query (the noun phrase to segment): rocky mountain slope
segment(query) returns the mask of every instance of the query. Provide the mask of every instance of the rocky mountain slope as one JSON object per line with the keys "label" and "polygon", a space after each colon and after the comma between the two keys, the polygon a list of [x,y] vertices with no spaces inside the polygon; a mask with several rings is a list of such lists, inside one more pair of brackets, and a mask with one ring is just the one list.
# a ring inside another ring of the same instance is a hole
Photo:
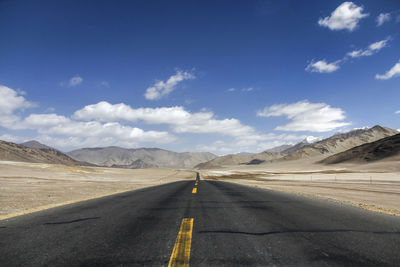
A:
{"label": "rocky mountain slope", "polygon": [[85,148],[72,151],[66,154],[77,160],[84,161],[103,166],[115,166],[127,168],[151,168],[155,167],[178,168],[191,168],[196,165],[213,159],[216,157],[214,154],[206,152],[187,152],[179,153],[156,148],[127,149],[119,147],[105,147],[103,148]]}
{"label": "rocky mountain slope", "polygon": [[27,162],[38,163],[42,163],[61,164],[73,166],[80,165],[87,165],[86,163],[75,160],[63,153],[59,151],[52,148],[32,148],[17,144],[0,140],[0,160],[12,161]]}
{"label": "rocky mountain slope", "polygon": [[373,142],[386,137],[394,135],[399,133],[397,131],[386,127],[378,126],[373,126],[375,127],[364,129],[359,129],[355,130],[345,133],[339,133],[334,135],[330,137],[314,143],[305,146],[279,159],[279,161],[294,160],[309,158],[328,156],[345,151],[349,149],[366,143]]}
{"label": "rocky mountain slope", "polygon": [[293,145],[285,144],[280,146],[274,147],[270,149],[265,150],[265,152],[270,152],[281,153],[283,152],[284,154],[286,150],[287,151],[291,148],[295,146]]}
{"label": "rocky mountain slope", "polygon": [[256,162],[258,164],[262,162],[268,161],[282,157],[282,154],[274,152],[269,152],[265,151],[260,153],[251,155],[243,155],[245,156],[235,154],[231,154],[223,156],[218,157],[210,161],[204,163],[198,164],[195,168],[201,169],[218,168],[222,166],[234,165],[247,164],[253,164]]}
{"label": "rocky mountain slope", "polygon": [[53,149],[53,148],[43,144],[35,140],[32,140],[19,144],[24,146],[30,148],[49,149]]}
{"label": "rocky mountain slope", "polygon": [[316,160],[345,151],[346,150],[360,145],[378,140],[398,133],[397,131],[386,127],[379,126],[375,126],[371,128],[359,129],[344,133],[339,133],[317,142],[311,142],[315,140],[306,139],[277,153],[277,152],[264,151],[264,152],[248,156],[232,155],[227,155],[219,157],[207,162],[197,165],[196,168],[202,169],[219,168],[223,166],[244,164],[251,165],[257,165],[270,162],[297,160],[303,159],[316,158]]}
{"label": "rocky mountain slope", "polygon": [[400,160],[400,134],[396,134],[373,142],[364,144],[350,149],[340,153],[330,156],[319,162],[326,164],[349,163],[364,163],[376,161],[381,160]]}

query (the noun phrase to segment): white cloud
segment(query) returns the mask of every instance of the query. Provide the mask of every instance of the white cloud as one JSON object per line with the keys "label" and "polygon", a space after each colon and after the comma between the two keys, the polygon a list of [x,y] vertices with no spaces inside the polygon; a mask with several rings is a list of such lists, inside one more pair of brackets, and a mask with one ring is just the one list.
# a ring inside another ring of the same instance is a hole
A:
{"label": "white cloud", "polygon": [[370,56],[378,52],[383,48],[386,47],[390,38],[386,38],[386,39],[376,42],[375,42],[371,44],[365,49],[354,50],[354,51],[347,53],[347,55],[353,58],[355,58],[365,56]]}
{"label": "white cloud", "polygon": [[326,73],[330,73],[335,71],[340,68],[340,64],[347,61],[348,57],[355,58],[366,56],[370,56],[380,51],[382,48],[387,47],[389,41],[391,38],[390,36],[383,40],[372,43],[367,48],[355,50],[348,53],[340,60],[330,63],[326,62],[326,60],[321,60],[316,62],[312,61],[312,62],[308,64],[305,70],[311,72]]}
{"label": "white cloud", "polygon": [[[286,144],[291,144],[296,143],[308,137],[305,135],[282,134],[278,135],[273,133],[263,134],[259,134],[255,133],[255,134],[248,136],[243,136],[239,138],[236,138],[232,141],[216,141],[208,145],[202,144],[196,146],[196,151],[209,151],[214,153],[219,154],[237,153],[246,151],[259,152],[265,151],[267,149],[281,145]],[[322,139],[319,136],[318,140]]]}
{"label": "white cloud", "polygon": [[330,131],[340,127],[350,125],[350,123],[342,121],[345,119],[345,112],[339,108],[332,108],[331,106],[324,103],[311,103],[307,100],[303,100],[292,104],[283,104],[273,105],[269,107],[265,107],[264,110],[258,112],[257,115],[262,117],[285,116],[292,121],[285,125],[276,127],[275,130],[290,131],[300,131],[323,132]]}
{"label": "white cloud", "polygon": [[122,140],[116,137],[112,136],[101,137],[95,136],[86,137],[66,136],[57,136],[57,137],[49,135],[43,134],[30,139],[34,139],[49,146],[54,147],[67,149],[69,150],[74,148],[91,147],[95,147],[104,146],[102,147],[111,146],[118,146],[130,148],[139,146],[144,144],[133,139],[126,140]]}
{"label": "white cloud", "polygon": [[233,149],[232,144],[227,143],[223,141],[218,140],[209,145],[200,144],[196,146],[196,150],[199,151],[206,152],[210,152],[221,155],[230,153],[234,153],[235,150]]}
{"label": "white cloud", "polygon": [[6,141],[8,142],[19,143],[24,141],[25,139],[22,138],[17,136],[6,134],[4,134],[0,136],[0,140]]}
{"label": "white cloud", "polygon": [[233,136],[239,136],[248,134],[254,132],[253,128],[242,124],[239,120],[233,118],[218,120],[212,112],[204,111],[196,113],[190,113],[180,106],[172,107],[150,108],[140,108],[134,109],[127,105],[122,103],[114,105],[104,101],[95,104],[86,106],[82,109],[75,112],[73,118],[81,120],[94,120],[110,122],[124,120],[133,122],[140,120],[150,124],[169,124],[176,133],[216,133]]}
{"label": "white cloud", "polygon": [[400,110],[398,110],[394,113],[396,114],[400,114]]}
{"label": "white cloud", "polygon": [[20,128],[33,128],[31,129],[40,128],[46,128],[55,126],[60,125],[64,125],[71,122],[71,120],[63,116],[62,116],[55,114],[31,114],[25,118],[20,124]]}
{"label": "white cloud", "polygon": [[10,88],[3,85],[0,85],[0,114],[12,114],[15,110],[28,108],[36,105],[32,104],[34,103],[29,102],[22,96],[21,91],[14,90]]}
{"label": "white cloud", "polygon": [[164,131],[145,131],[139,128],[119,124],[121,123],[115,122],[101,123],[97,121],[89,121],[87,122],[75,121],[63,116],[55,114],[31,114],[22,121],[19,125],[19,129],[35,129],[39,134],[53,135],[57,135],[87,139],[94,140],[104,139],[136,143],[136,144],[146,142],[159,143],[169,143],[175,140],[175,137]]}
{"label": "white cloud", "polygon": [[[6,128],[16,130],[24,130],[29,129],[34,130],[41,134],[47,135],[55,135],[66,144],[68,140],[74,140],[75,144],[81,143],[82,144],[103,144],[130,144],[153,143],[160,144],[173,142],[176,138],[167,132],[163,131],[145,131],[139,128],[119,124],[118,122],[111,122],[103,123],[96,121],[89,121],[85,122],[73,120],[67,117],[55,114],[30,114],[22,120],[15,112],[35,105],[28,101],[15,90],[1,85],[0,88],[0,125]],[[10,135],[2,135],[1,138],[12,141],[21,140]]]}
{"label": "white cloud", "polygon": [[363,12],[363,6],[358,6],[352,2],[344,2],[336,8],[331,14],[331,15],[324,18],[319,18],[318,22],[320,26],[327,27],[332,30],[343,30],[345,29],[350,31],[350,32],[356,29],[360,20],[368,16],[369,14]]}
{"label": "white cloud", "polygon": [[376,19],[377,25],[377,26],[381,26],[382,25],[386,22],[390,21],[391,17],[391,14],[389,13],[380,13]]}
{"label": "white cloud", "polygon": [[235,88],[230,88],[226,91],[231,92],[235,91]]}
{"label": "white cloud", "polygon": [[191,79],[195,79],[195,77],[192,73],[180,71],[177,71],[177,73],[171,76],[166,82],[162,81],[157,81],[153,86],[149,87],[146,89],[145,98],[149,100],[157,100],[171,93],[176,87],[179,83],[185,80]]}
{"label": "white cloud", "polygon": [[247,92],[249,92],[254,90],[254,88],[250,87],[246,88],[243,88],[242,91]]}
{"label": "white cloud", "polygon": [[377,74],[376,74],[375,78],[380,80],[384,80],[391,79],[393,77],[395,77],[400,76],[400,61],[399,61],[389,70],[384,74],[383,75]]}
{"label": "white cloud", "polygon": [[311,62],[306,68],[305,70],[311,72],[326,73],[330,73],[335,71],[339,69],[340,67],[339,65],[340,61],[332,62],[333,63],[328,63],[324,60],[322,60],[315,62]]}
{"label": "white cloud", "polygon": [[18,110],[23,110],[26,108],[34,107],[35,105],[24,98],[21,94],[22,91],[14,90],[10,88],[0,84],[0,126],[6,127],[10,127],[19,120],[19,116],[13,114]]}
{"label": "white cloud", "polygon": [[77,75],[73,77],[69,80],[68,85],[70,87],[74,87],[82,83],[83,82],[83,78],[78,75]]}
{"label": "white cloud", "polygon": [[148,108],[140,108],[134,109],[123,103],[113,105],[105,101],[103,101],[96,104],[88,105],[74,113],[73,118],[80,120],[92,120],[92,119],[105,122],[124,120],[134,122],[138,120],[143,120],[151,124],[159,124],[185,120],[191,116],[190,112],[185,111],[183,107],[178,106],[174,107]]}

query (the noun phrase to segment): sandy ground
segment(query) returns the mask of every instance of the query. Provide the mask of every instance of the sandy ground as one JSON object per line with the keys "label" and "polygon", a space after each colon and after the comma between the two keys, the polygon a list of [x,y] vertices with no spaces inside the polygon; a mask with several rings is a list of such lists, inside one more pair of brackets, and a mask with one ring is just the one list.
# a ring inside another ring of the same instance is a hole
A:
{"label": "sandy ground", "polygon": [[400,216],[400,174],[399,163],[397,162],[369,165],[356,165],[326,166],[304,162],[293,163],[276,164],[253,166],[238,166],[212,170],[200,170],[201,178],[208,179],[223,180],[256,187],[299,194],[342,202],[370,210]]}
{"label": "sandy ground", "polygon": [[[200,170],[202,179],[212,179],[223,180],[263,188],[300,194],[342,202],[371,210],[400,216],[400,164],[396,162],[387,162],[364,165],[335,165],[327,166],[304,161],[248,166],[234,166],[211,170]],[[186,170],[156,169],[129,170],[125,169],[90,167],[71,167],[62,165],[12,162],[0,161],[0,220],[10,217],[43,209],[116,193],[175,181],[195,178],[195,172]]]}
{"label": "sandy ground", "polygon": [[0,219],[4,219],[12,216],[74,202],[112,194],[175,181],[195,178],[195,172],[182,170],[158,169],[131,170],[125,169],[90,167],[73,167],[51,164],[29,163],[12,162],[0,161]]}

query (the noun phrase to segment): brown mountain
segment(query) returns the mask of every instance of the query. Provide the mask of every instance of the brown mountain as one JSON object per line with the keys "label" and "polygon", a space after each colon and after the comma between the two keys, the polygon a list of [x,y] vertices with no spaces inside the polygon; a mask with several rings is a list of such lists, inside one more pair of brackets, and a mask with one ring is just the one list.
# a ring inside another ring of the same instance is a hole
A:
{"label": "brown mountain", "polygon": [[285,144],[283,145],[278,146],[265,150],[265,152],[270,152],[281,153],[285,151],[286,151],[294,146],[294,145]]}
{"label": "brown mountain", "polygon": [[366,143],[373,142],[386,137],[394,135],[399,133],[397,131],[386,127],[379,126],[375,126],[367,129],[359,129],[351,131],[346,133],[342,133],[336,134],[330,137],[314,143],[305,146],[285,156],[277,161],[295,160],[309,158],[328,156],[345,151],[349,149]]}
{"label": "brown mountain", "polygon": [[43,144],[35,140],[32,140],[19,144],[22,145],[26,147],[32,148],[47,149],[53,149],[53,148]]}
{"label": "brown mountain", "polygon": [[274,152],[269,152],[265,151],[260,153],[251,155],[245,155],[231,154],[223,156],[218,157],[210,161],[203,163],[199,164],[194,168],[203,169],[218,168],[224,166],[234,165],[247,164],[259,164],[262,162],[268,161],[282,157],[282,154]]}
{"label": "brown mountain", "polygon": [[396,134],[373,142],[364,144],[345,151],[328,157],[320,162],[326,164],[349,163],[347,162],[356,163],[366,163],[381,160],[400,160],[400,134]]}
{"label": "brown mountain", "polygon": [[398,133],[397,131],[386,127],[379,126],[375,126],[371,128],[354,130],[346,133],[339,133],[330,137],[314,143],[311,143],[306,139],[299,143],[286,149],[279,153],[264,151],[264,152],[252,155],[242,155],[232,154],[219,157],[207,162],[199,164],[194,168],[204,169],[219,168],[223,166],[246,164],[249,165],[257,165],[270,162],[274,162],[294,160],[313,158],[319,159],[342,152],[353,147],[378,140]]}
{"label": "brown mountain", "polygon": [[25,162],[40,163],[62,164],[71,166],[78,165],[87,165],[87,163],[81,162],[75,160],[63,153],[57,150],[50,148],[32,148],[17,144],[0,140],[0,160]]}
{"label": "brown mountain", "polygon": [[216,157],[214,154],[206,152],[185,152],[181,153],[155,148],[147,148],[129,149],[113,146],[115,147],[93,148],[85,148],[72,151],[67,153],[68,155],[77,160],[84,161],[103,166],[116,166],[126,168],[152,168],[156,167],[177,168],[191,168],[196,165],[213,159]]}

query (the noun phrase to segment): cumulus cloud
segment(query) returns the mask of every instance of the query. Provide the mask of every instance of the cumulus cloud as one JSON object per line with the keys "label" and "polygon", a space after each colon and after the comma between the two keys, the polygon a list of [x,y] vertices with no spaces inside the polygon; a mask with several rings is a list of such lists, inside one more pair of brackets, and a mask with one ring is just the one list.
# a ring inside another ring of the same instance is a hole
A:
{"label": "cumulus cloud", "polygon": [[202,144],[196,145],[196,150],[199,151],[206,152],[210,152],[221,155],[224,154],[233,153],[236,151],[232,148],[232,144],[221,141],[219,140],[207,145]]}
{"label": "cumulus cloud", "polygon": [[358,6],[352,2],[344,2],[335,9],[331,14],[331,15],[324,18],[319,18],[318,22],[320,26],[327,27],[332,30],[347,30],[351,32],[357,28],[359,21],[363,18],[367,17],[369,14],[363,12],[363,6]]}
{"label": "cumulus cloud", "polygon": [[[163,143],[170,143],[177,138],[165,131],[145,131],[139,128],[123,125],[117,122],[109,122],[103,123],[99,121],[77,121],[67,117],[53,113],[49,114],[30,114],[22,120],[15,112],[34,106],[34,104],[28,101],[15,90],[4,86],[0,85],[0,126],[10,129],[24,130],[29,129],[34,130],[41,134],[59,136],[58,138],[65,141],[69,138],[76,138],[73,140],[82,144],[89,143],[95,143],[95,141],[104,141],[118,143],[124,142],[126,144],[137,144],[149,142],[158,144]],[[4,134],[2,138],[15,141],[17,137],[12,138]],[[104,143],[96,143],[98,145]]]}
{"label": "cumulus cloud", "polygon": [[171,93],[176,87],[179,83],[185,80],[194,79],[195,79],[195,77],[192,73],[180,71],[177,71],[177,73],[173,75],[166,81],[157,81],[153,86],[149,87],[146,89],[145,98],[149,100],[157,100]]}
{"label": "cumulus cloud", "polygon": [[246,151],[261,152],[267,149],[285,144],[289,144],[296,143],[308,137],[305,135],[294,135],[282,134],[278,135],[273,133],[266,134],[261,134],[250,136],[247,138],[243,137],[239,138],[235,138],[232,142],[219,140],[212,143],[208,145],[202,144],[196,146],[196,151],[207,151],[219,154],[237,153]]}
{"label": "cumulus cloud", "polygon": [[19,124],[19,128],[35,129],[41,134],[66,136],[71,137],[103,139],[118,140],[136,143],[148,142],[161,143],[168,143],[174,141],[175,137],[164,131],[145,131],[139,128],[123,125],[117,122],[102,123],[97,121],[89,121],[85,122],[72,120],[64,116],[53,114],[32,114],[27,117]]}
{"label": "cumulus cloud", "polygon": [[305,70],[311,72],[326,73],[330,73],[335,71],[339,69],[340,67],[339,65],[340,61],[336,61],[331,63],[327,63],[325,60],[321,60],[316,62],[311,62],[306,68]]}
{"label": "cumulus cloud", "polygon": [[380,13],[376,19],[377,25],[377,26],[381,26],[382,25],[386,22],[390,21],[391,19],[391,14],[389,13]]}
{"label": "cumulus cloud", "polygon": [[68,118],[55,114],[31,114],[25,118],[21,123],[21,128],[33,128],[31,129],[40,128],[46,128],[55,126],[60,125],[64,125],[71,122],[72,121]]}
{"label": "cumulus cloud", "polygon": [[105,121],[109,122],[122,120],[134,122],[140,120],[150,124],[169,124],[176,133],[216,133],[233,136],[245,135],[254,132],[253,128],[242,124],[239,120],[233,118],[220,120],[215,118],[215,115],[211,112],[204,111],[195,113],[191,113],[185,110],[183,106],[154,108],[139,108],[135,109],[123,103],[117,104],[113,104],[103,101],[96,104],[86,106],[80,110],[76,111],[73,116],[75,119],[84,120],[92,120]]}
{"label": "cumulus cloud", "polygon": [[3,85],[0,85],[0,126],[9,127],[19,120],[19,116],[15,115],[16,110],[23,110],[34,106],[36,105],[26,100],[22,94],[26,94],[20,91],[12,89]]}
{"label": "cumulus cloud", "polygon": [[356,58],[364,56],[370,56],[380,51],[382,48],[387,47],[389,39],[391,38],[387,38],[385,39],[371,44],[365,49],[361,49],[352,51],[346,54],[349,56],[353,58]]}
{"label": "cumulus cloud", "polygon": [[79,85],[83,82],[83,78],[81,76],[77,75],[76,75],[72,77],[71,77],[68,82],[61,82],[60,84],[61,86],[74,87]]}
{"label": "cumulus cloud", "polygon": [[8,134],[4,134],[0,135],[0,140],[6,141],[8,142],[19,143],[24,141],[25,139],[20,137]]}
{"label": "cumulus cloud", "polygon": [[292,121],[285,125],[276,127],[275,130],[290,131],[300,131],[323,132],[330,131],[340,127],[350,125],[350,123],[342,121],[345,119],[345,112],[339,108],[333,108],[325,103],[311,103],[307,100],[303,100],[292,104],[280,104],[267,107],[257,113],[258,116],[262,117],[285,116]]}
{"label": "cumulus cloud", "polygon": [[[142,121],[148,124],[168,124],[174,133],[218,134],[223,135],[233,138],[233,142],[226,142],[223,144],[201,145],[197,146],[196,150],[206,150],[221,153],[250,150],[262,143],[279,141],[284,143],[290,141],[298,141],[305,138],[305,136],[291,135],[287,134],[261,133],[257,131],[252,127],[241,123],[238,119],[232,118],[218,119],[213,112],[205,110],[196,113],[192,113],[179,106],[175,107],[145,108],[133,108],[128,105],[122,103],[118,104],[113,104],[103,101],[96,104],[89,105],[74,113],[73,118],[77,120],[92,120],[106,122],[113,122],[126,121],[133,122]],[[212,145],[216,148],[211,149]]]}
{"label": "cumulus cloud", "polygon": [[384,74],[383,75],[377,74],[376,74],[375,78],[381,80],[386,80],[390,79],[394,77],[400,76],[400,61],[399,61],[389,70]]}

